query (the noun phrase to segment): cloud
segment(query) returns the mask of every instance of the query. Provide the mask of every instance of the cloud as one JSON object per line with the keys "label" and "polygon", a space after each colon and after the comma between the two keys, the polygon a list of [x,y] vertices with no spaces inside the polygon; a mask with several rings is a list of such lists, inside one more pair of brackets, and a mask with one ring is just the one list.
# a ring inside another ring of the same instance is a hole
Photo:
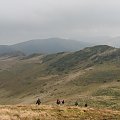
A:
{"label": "cloud", "polygon": [[120,8],[120,1],[118,0],[64,0],[4,0],[0,0],[0,42],[1,44],[5,44],[14,43],[27,40],[30,39],[37,38],[58,37],[78,38],[81,36],[116,36],[120,34],[120,18],[119,14]]}

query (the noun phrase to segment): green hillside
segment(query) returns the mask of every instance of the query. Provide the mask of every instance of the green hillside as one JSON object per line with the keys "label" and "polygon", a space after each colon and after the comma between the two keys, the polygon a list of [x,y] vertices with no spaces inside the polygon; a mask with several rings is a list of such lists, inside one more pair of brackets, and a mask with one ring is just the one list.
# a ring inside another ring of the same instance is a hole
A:
{"label": "green hillside", "polygon": [[27,57],[21,58],[23,59],[17,57],[3,58],[0,59],[0,104],[8,104],[27,103],[27,104],[31,103],[35,103],[36,99],[40,97],[43,104],[56,104],[56,99],[64,99],[66,105],[74,105],[75,101],[78,101],[79,106],[84,106],[85,103],[88,103],[88,106],[100,108],[107,108],[120,110],[120,54],[120,50],[106,45],[97,46],[86,48],[82,50],[75,52],[68,53],[64,52],[45,56],[40,54],[32,55]]}

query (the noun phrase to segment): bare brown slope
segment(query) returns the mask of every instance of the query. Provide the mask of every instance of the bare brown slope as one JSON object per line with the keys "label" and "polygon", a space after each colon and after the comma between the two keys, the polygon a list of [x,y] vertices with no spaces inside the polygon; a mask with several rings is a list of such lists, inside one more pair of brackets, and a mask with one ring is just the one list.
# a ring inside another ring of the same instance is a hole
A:
{"label": "bare brown slope", "polygon": [[[59,53],[46,56],[41,55],[25,58],[24,59],[14,58],[12,62],[10,59],[6,59],[2,60],[1,65],[8,63],[6,67],[2,66],[0,73],[0,103],[3,104],[34,103],[39,96],[44,104],[55,104],[56,98],[65,99],[66,105],[73,105],[76,100],[79,102],[79,106],[83,106],[87,102],[89,106],[94,107],[102,107],[100,108],[106,107],[111,109],[115,109],[120,110],[120,84],[119,79],[120,81],[119,53],[119,49],[114,48],[107,46],[96,46],[91,48],[87,48],[82,51],[80,51],[73,53]],[[110,58],[107,61],[106,58]],[[101,58],[102,55],[102,60]],[[63,68],[65,69],[60,69]]]}

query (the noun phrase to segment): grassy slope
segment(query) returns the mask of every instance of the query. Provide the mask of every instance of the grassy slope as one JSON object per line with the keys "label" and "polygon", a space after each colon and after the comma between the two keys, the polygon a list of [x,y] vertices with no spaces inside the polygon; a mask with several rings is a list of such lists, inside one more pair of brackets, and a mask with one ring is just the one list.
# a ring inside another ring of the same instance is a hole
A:
{"label": "grassy slope", "polygon": [[[40,97],[43,103],[48,104],[55,104],[56,98],[65,99],[66,105],[74,105],[76,99],[79,103],[79,106],[83,106],[87,102],[89,106],[94,107],[101,107],[101,108],[105,107],[120,110],[120,82],[119,83],[120,77],[120,72],[119,61],[115,59],[115,60],[110,58],[113,55],[117,55],[113,52],[117,50],[110,47],[103,46],[103,49],[97,47],[93,48],[88,48],[78,52],[74,53],[61,53],[57,54],[49,55],[45,57],[41,56],[34,56],[36,57],[21,60],[17,59],[13,59],[11,65],[11,62],[7,60],[0,61],[0,65],[7,62],[8,65],[4,70],[3,65],[0,74],[0,103],[3,104],[29,103],[34,103],[37,98]],[[109,54],[109,61],[106,61],[105,53]],[[101,63],[101,56],[103,61]],[[97,49],[99,51],[93,51]],[[111,56],[111,50],[113,54]]]}
{"label": "grassy slope", "polygon": [[30,105],[17,105],[15,106],[0,106],[0,120],[6,120],[4,119],[11,120],[17,119],[28,120],[89,120],[119,120],[120,118],[120,112],[118,111],[109,110],[105,109],[100,109],[88,108],[84,108],[68,106],[50,106],[44,105],[40,106]]}

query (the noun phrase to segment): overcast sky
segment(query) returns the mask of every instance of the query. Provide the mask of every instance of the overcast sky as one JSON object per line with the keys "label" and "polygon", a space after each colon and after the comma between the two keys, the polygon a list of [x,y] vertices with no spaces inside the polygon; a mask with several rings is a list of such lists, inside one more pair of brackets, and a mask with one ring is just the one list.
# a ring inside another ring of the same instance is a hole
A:
{"label": "overcast sky", "polygon": [[92,36],[96,37],[97,36],[120,36],[120,0],[0,0],[0,44],[11,44],[20,42],[32,39],[41,38],[58,37],[67,38],[78,39],[85,36],[88,37]]}

